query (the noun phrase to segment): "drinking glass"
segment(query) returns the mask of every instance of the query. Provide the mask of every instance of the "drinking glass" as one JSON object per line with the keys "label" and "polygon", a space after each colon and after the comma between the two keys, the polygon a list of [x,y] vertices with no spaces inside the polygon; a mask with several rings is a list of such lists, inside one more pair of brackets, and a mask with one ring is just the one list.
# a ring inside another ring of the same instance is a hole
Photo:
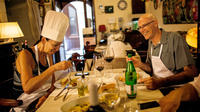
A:
{"label": "drinking glass", "polygon": [[121,80],[120,80],[122,76],[123,78],[124,73],[122,74],[116,75],[115,78],[118,89],[119,90],[120,104],[118,105],[116,110],[118,110],[115,112],[122,112],[120,111],[127,112],[139,112],[139,110],[136,103],[130,102],[133,101],[128,99],[126,90],[125,86],[125,82]]}
{"label": "drinking glass", "polygon": [[113,48],[112,48],[108,46],[104,53],[104,60],[109,63],[110,63],[111,70],[113,68],[112,65],[112,63],[111,63],[114,58],[114,53]]}
{"label": "drinking glass", "polygon": [[78,93],[79,97],[84,96],[88,94],[88,78],[86,77],[83,79],[81,78],[77,80],[77,85]]}
{"label": "drinking glass", "polygon": [[[99,83],[102,83],[103,78],[104,74],[102,72],[104,68],[104,62],[102,58],[102,55],[100,54],[96,54],[94,60],[94,67],[96,68],[94,68],[96,76],[100,76],[98,77],[101,78],[101,82]],[[96,75],[99,74],[101,75]]]}
{"label": "drinking glass", "polygon": [[111,88],[101,91],[103,92],[99,94],[99,100],[102,107],[109,111],[113,110],[112,111],[117,109],[117,107],[120,102],[119,89],[116,87],[112,88]]}
{"label": "drinking glass", "polygon": [[114,58],[114,53],[113,48],[109,47],[108,47],[105,52],[104,55],[104,61],[105,59],[108,63],[112,62],[112,61]]}

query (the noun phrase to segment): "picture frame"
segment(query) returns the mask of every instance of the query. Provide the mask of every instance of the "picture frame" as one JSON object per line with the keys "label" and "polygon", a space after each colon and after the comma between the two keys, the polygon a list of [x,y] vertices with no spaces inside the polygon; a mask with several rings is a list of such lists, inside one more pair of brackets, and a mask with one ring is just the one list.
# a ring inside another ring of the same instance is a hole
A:
{"label": "picture frame", "polygon": [[145,0],[132,0],[132,14],[141,14],[145,13],[145,9],[146,11],[145,6]]}
{"label": "picture frame", "polygon": [[105,13],[113,13],[114,11],[114,10],[113,6],[105,6]]}
{"label": "picture frame", "polygon": [[166,0],[164,1],[163,2],[163,23],[166,24],[192,24],[197,23],[198,19],[198,0],[189,0],[183,1],[177,0],[179,1],[175,0]]}

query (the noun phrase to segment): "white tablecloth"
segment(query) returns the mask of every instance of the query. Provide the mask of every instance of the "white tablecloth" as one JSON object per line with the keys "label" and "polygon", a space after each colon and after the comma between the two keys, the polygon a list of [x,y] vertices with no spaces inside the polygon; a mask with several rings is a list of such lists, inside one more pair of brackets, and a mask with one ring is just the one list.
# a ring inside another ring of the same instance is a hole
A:
{"label": "white tablecloth", "polygon": [[[54,97],[63,89],[55,89],[52,93],[47,99],[44,103],[37,111],[38,112],[61,112],[61,106],[69,102],[78,98],[79,98],[78,94],[77,93],[77,89],[71,89],[65,101],[63,101],[64,94],[65,94],[67,90],[66,90],[62,93],[60,98],[54,101]],[[137,96],[135,99],[131,100],[130,101],[131,104],[135,106],[137,106],[138,103],[146,102],[154,100],[158,100],[163,96],[161,92],[158,90],[147,90],[145,86],[138,86],[137,92]],[[103,81],[107,83],[115,82],[115,81],[114,77],[118,75],[124,75],[125,71],[125,69],[116,69],[112,70],[104,70],[104,74]],[[143,110],[140,110],[140,112],[158,112],[160,111],[160,107],[156,107],[156,108],[147,109]],[[140,77],[149,77],[149,75],[145,73],[145,72],[138,68],[136,68],[136,71],[139,73]],[[90,71],[90,76],[88,77],[91,77],[95,79],[96,76],[94,71]],[[102,81],[101,80],[100,78],[96,78],[96,82],[98,83]],[[71,77],[75,77],[76,76],[72,76],[76,73],[70,73]]]}

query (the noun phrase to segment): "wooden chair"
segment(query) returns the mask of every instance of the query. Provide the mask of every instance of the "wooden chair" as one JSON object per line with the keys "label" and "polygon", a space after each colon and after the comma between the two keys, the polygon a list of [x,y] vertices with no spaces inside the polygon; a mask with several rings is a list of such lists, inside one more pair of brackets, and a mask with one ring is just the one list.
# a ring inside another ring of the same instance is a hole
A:
{"label": "wooden chair", "polygon": [[10,108],[22,105],[23,103],[23,101],[21,100],[16,100],[13,95],[12,87],[13,83],[13,79],[8,79],[10,80],[7,80],[0,82],[0,88],[1,92],[0,97],[0,112],[7,112],[11,109]]}
{"label": "wooden chair", "polygon": [[125,42],[127,42],[131,45],[133,49],[137,49],[136,50],[140,56],[143,63],[144,62],[145,62],[147,55],[148,44],[148,40],[145,40],[145,39],[142,34],[138,31],[136,30],[131,31],[133,32],[126,32],[125,35]]}

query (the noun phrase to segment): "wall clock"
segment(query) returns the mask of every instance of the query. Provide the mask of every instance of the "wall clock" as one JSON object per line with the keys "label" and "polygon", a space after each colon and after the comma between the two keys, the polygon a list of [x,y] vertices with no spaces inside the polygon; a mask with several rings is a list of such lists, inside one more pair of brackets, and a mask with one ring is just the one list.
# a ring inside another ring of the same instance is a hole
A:
{"label": "wall clock", "polygon": [[118,3],[118,8],[121,10],[125,10],[127,7],[127,2],[124,0],[120,0]]}

